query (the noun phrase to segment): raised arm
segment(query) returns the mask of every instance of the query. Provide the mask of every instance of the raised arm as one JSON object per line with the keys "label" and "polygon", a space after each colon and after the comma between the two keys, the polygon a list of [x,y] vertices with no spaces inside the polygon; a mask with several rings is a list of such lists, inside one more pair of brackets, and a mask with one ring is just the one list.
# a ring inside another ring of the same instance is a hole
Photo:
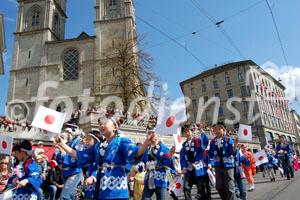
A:
{"label": "raised arm", "polygon": [[158,140],[158,138],[156,134],[149,134],[151,135],[147,135],[145,142],[144,142],[137,152],[135,156],[136,158],[140,158],[145,152],[147,149],[151,144],[153,142],[156,140]]}
{"label": "raised arm", "polygon": [[67,145],[65,140],[62,137],[58,136],[55,140],[56,144],[64,151],[72,157],[72,158],[77,159],[77,154],[76,150],[73,149]]}

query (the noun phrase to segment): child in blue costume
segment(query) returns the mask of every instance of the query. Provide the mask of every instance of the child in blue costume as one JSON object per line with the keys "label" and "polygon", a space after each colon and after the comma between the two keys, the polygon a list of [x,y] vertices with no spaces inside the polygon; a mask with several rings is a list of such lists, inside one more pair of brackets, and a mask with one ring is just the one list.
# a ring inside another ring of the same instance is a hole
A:
{"label": "child in blue costume", "polygon": [[[170,150],[167,146],[160,141],[155,141],[146,151],[142,159],[142,162],[145,163],[146,175],[145,174],[144,189],[142,199],[145,200],[151,200],[154,193],[155,193],[158,200],[167,200],[168,176],[168,169],[170,173],[175,173],[175,169],[173,163],[173,154],[175,153],[175,149]],[[147,134],[152,135],[150,134],[155,134],[155,129],[152,128],[148,130]]]}
{"label": "child in blue costume", "polygon": [[[58,161],[62,162],[63,177],[64,177],[65,182],[63,190],[62,190],[60,198],[63,200],[70,200],[74,199],[75,192],[77,187],[80,182],[82,175],[82,171],[81,167],[78,166],[76,159],[73,158],[67,154],[62,155],[60,152],[57,156]],[[81,149],[81,139],[79,135],[80,134],[76,134],[76,130],[78,130],[78,127],[72,127],[73,129],[69,127],[64,130],[67,132],[69,142],[67,142],[67,145],[71,148],[75,150],[79,150],[80,147]],[[75,135],[73,139],[72,136]]]}
{"label": "child in blue costume", "polygon": [[180,154],[180,161],[182,172],[185,176],[184,185],[184,191],[185,199],[192,200],[191,191],[194,184],[196,185],[198,192],[198,199],[203,200],[208,199],[205,189],[206,178],[208,178],[207,171],[209,163],[210,165],[210,160],[208,156],[203,156],[208,144],[208,140],[205,132],[201,132],[201,135],[193,136],[194,127],[191,125],[185,125],[184,130],[184,135],[187,139],[183,144]]}
{"label": "child in blue costume", "polygon": [[[83,170],[85,180],[84,191],[83,189],[84,195],[84,199],[93,199],[95,191],[96,182],[97,174],[97,168],[96,163],[92,163],[94,164],[88,164],[83,168],[86,170]],[[100,142],[100,140],[96,134],[92,132],[86,135],[84,140],[85,148],[86,149],[87,149]]]}
{"label": "child in blue costume", "polygon": [[271,150],[266,149],[266,151],[268,159],[268,163],[266,164],[267,166],[268,176],[269,174],[270,180],[271,182],[275,182],[275,175],[273,170],[276,165],[277,168],[278,164],[278,161],[274,156],[271,151]]}
{"label": "child in blue costume", "polygon": [[143,145],[139,148],[127,138],[120,137],[116,134],[117,132],[118,124],[116,120],[112,118],[108,118],[99,120],[100,126],[100,135],[105,137],[106,141],[98,143],[88,149],[81,151],[76,151],[68,146],[61,137],[57,137],[56,142],[60,147],[72,157],[77,160],[79,167],[89,163],[91,164],[96,163],[98,170],[96,186],[94,199],[102,200],[103,199],[128,199],[129,197],[128,184],[126,166],[129,163],[134,163],[135,160],[143,155],[146,150],[157,138],[156,134],[148,135]]}
{"label": "child in blue costume", "polygon": [[238,145],[238,138],[235,138],[234,143],[235,161],[235,173],[234,175],[236,187],[236,195],[239,199],[243,200],[247,200],[248,199],[247,194],[246,177],[245,175],[243,166],[247,166],[248,167],[250,166],[250,162],[247,158],[242,152],[240,148],[241,145]]}
{"label": "child in blue costume", "polygon": [[230,200],[234,200],[235,196],[235,192],[234,171],[235,166],[234,151],[234,142],[230,136],[226,133],[226,129],[221,122],[213,126],[213,130],[216,137],[212,140],[210,144],[209,155],[214,161],[216,176],[216,188],[218,192],[222,199]]}
{"label": "child in blue costume", "polygon": [[[33,153],[31,144],[28,140],[24,140],[23,142],[14,146],[13,150],[15,158],[21,162],[23,162],[22,167],[22,177],[17,180],[17,186],[15,187],[18,188],[14,191],[13,198],[15,200],[36,200],[37,198],[37,193],[39,188],[40,188],[42,181],[38,166],[36,162],[32,159],[32,153]],[[13,184],[14,183],[11,183],[16,181],[12,178],[9,182],[9,184]]]}

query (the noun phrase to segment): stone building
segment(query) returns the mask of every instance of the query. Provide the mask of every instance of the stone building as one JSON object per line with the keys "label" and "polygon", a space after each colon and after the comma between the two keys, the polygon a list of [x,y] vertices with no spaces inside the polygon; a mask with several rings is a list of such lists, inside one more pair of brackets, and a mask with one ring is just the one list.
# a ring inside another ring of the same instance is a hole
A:
{"label": "stone building", "polygon": [[110,81],[118,81],[113,79],[113,72],[109,78],[106,72],[113,71],[114,64],[107,65],[106,56],[113,48],[116,41],[136,38],[136,30],[133,0],[95,0],[94,37],[82,32],[77,38],[65,39],[65,24],[67,19],[66,4],[66,0],[41,0],[37,1],[27,0],[19,0],[17,27],[14,38],[14,44],[13,57],[10,74],[9,85],[9,92],[7,102],[8,113],[12,112],[16,105],[20,105],[17,110],[22,110],[18,113],[24,113],[25,117],[31,120],[38,105],[43,104],[46,106],[57,105],[54,109],[64,110],[67,106],[66,104],[70,103],[75,107],[79,106],[80,99],[84,96],[92,97],[92,102],[99,103],[105,98],[111,95],[119,95],[122,91],[103,86]]}
{"label": "stone building", "polygon": [[0,16],[0,75],[3,75],[4,73],[4,67],[3,54],[2,56],[4,49],[5,51],[6,46],[5,48],[5,38],[4,23],[4,17],[1,13]]}
{"label": "stone building", "polygon": [[291,113],[292,115],[292,119],[295,131],[296,131],[296,137],[297,139],[295,144],[293,145],[295,145],[295,149],[296,149],[299,157],[300,153],[299,155],[300,151],[300,118],[298,113],[294,110],[292,110]]}
{"label": "stone building", "polygon": [[[213,123],[214,115],[217,121],[224,121],[229,128],[237,128],[239,123],[251,125],[253,134],[253,140],[251,144],[253,148],[258,148],[258,144],[266,145],[267,144],[274,144],[279,135],[285,135],[289,141],[296,142],[295,130],[292,125],[292,116],[288,107],[288,102],[285,98],[284,93],[285,88],[281,83],[266,72],[250,59],[245,61],[230,63],[207,70],[198,75],[188,79],[180,83],[181,88],[185,96],[191,98],[191,104],[187,105],[187,112],[193,121],[203,121],[209,124]],[[208,105],[206,107],[199,103],[201,100]],[[218,107],[215,102],[220,102],[220,106]]]}

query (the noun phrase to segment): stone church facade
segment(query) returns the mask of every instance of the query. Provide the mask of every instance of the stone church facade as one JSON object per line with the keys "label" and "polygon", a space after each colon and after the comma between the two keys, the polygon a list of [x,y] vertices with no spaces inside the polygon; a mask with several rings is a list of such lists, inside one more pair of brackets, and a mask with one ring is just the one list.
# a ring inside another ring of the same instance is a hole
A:
{"label": "stone church facade", "polygon": [[[100,102],[109,95],[118,95],[119,91],[103,86],[108,81],[107,74],[113,67],[105,64],[105,53],[111,50],[115,40],[134,38],[136,37],[136,29],[133,0],[95,0],[94,36],[90,36],[83,31],[77,38],[65,39],[65,24],[67,19],[66,8],[66,0],[18,0],[19,6],[17,25],[14,42],[13,58],[11,67],[9,83],[9,92],[7,102],[7,112],[17,112],[24,113],[25,117],[31,120],[37,107],[42,104],[48,107],[55,98],[57,105],[62,98],[67,97],[72,101],[73,105],[77,105],[81,97],[88,92],[88,96],[92,96],[95,102]],[[16,104],[21,106],[15,109]]]}

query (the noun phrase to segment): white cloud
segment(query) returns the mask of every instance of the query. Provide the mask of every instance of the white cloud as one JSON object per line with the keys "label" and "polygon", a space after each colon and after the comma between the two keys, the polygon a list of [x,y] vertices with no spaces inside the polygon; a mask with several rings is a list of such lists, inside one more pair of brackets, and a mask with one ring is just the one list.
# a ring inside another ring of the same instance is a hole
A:
{"label": "white cloud", "polygon": [[280,67],[270,61],[269,61],[260,66],[262,67],[262,68],[276,79],[282,81],[280,81],[286,88],[285,93],[287,100],[289,100],[293,105],[298,106],[300,105],[300,67],[290,66],[282,66]]}

